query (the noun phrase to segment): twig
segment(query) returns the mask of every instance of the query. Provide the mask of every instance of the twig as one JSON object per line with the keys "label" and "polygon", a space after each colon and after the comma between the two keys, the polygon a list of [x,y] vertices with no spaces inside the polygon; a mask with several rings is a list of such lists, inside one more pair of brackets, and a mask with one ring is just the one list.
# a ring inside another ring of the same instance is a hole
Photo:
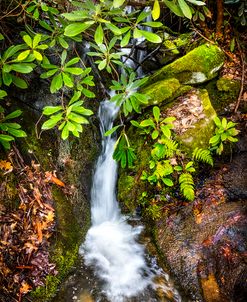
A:
{"label": "twig", "polygon": [[242,67],[241,84],[241,85],[238,98],[236,105],[234,109],[234,113],[236,113],[240,104],[240,103],[242,96],[244,87],[245,73],[245,57],[240,45],[238,38],[236,39],[238,48],[240,52],[240,55]]}

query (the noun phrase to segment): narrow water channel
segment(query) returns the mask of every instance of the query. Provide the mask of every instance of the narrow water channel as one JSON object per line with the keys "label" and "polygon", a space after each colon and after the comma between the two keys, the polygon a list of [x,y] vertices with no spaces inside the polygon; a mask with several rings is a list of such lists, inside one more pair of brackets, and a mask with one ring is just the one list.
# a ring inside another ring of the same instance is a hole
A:
{"label": "narrow water channel", "polygon": [[[114,136],[104,137],[104,133],[111,128],[114,120],[118,111],[114,104],[107,101],[101,103],[99,111],[99,117],[101,125],[102,141],[102,152],[98,159],[94,176],[91,197],[91,207],[92,225],[87,234],[85,242],[81,247],[80,251],[84,259],[86,265],[92,267],[97,277],[103,281],[102,286],[102,290],[109,301],[114,302],[122,302],[131,297],[138,297],[139,293],[143,297],[138,301],[151,301],[151,296],[147,294],[148,291],[153,292],[157,287],[156,278],[165,274],[157,266],[155,262],[149,264],[145,258],[145,247],[136,241],[143,227],[139,226],[134,227],[126,222],[126,217],[121,215],[116,196],[117,168],[117,164],[112,157],[114,150],[115,140]],[[181,301],[179,294],[173,288],[174,296],[174,301]],[[152,301],[158,301],[153,296]],[[146,295],[142,295],[146,290]]]}

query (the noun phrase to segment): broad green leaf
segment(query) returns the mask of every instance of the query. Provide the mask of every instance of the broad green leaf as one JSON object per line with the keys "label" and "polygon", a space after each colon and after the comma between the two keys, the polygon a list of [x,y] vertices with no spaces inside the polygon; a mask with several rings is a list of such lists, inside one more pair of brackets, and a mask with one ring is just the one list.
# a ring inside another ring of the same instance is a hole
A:
{"label": "broad green leaf", "polygon": [[43,57],[42,57],[41,53],[37,52],[39,51],[33,50],[34,57],[39,61],[42,61]]}
{"label": "broad green leaf", "polygon": [[220,128],[221,128],[222,124],[221,126],[221,122],[218,116],[217,115],[214,119],[214,121],[217,127]]}
{"label": "broad green leaf", "polygon": [[115,132],[118,128],[122,127],[122,125],[118,125],[110,129],[104,133],[104,136],[109,136]]}
{"label": "broad green leaf", "polygon": [[132,120],[130,121],[132,125],[136,127],[141,128],[140,124],[136,121],[134,120]]}
{"label": "broad green leaf", "polygon": [[81,60],[80,59],[79,57],[76,57],[72,59],[65,64],[65,67],[68,67],[77,63]]}
{"label": "broad green leaf", "polygon": [[185,17],[188,17],[186,18],[191,19],[192,17],[192,12],[190,8],[186,2],[184,1],[186,0],[178,0],[179,5]]}
{"label": "broad green leaf", "polygon": [[129,41],[131,37],[131,31],[129,30],[123,38],[120,43],[121,48],[122,47],[126,47],[124,46],[128,45]]}
{"label": "broad green leaf", "polygon": [[64,38],[60,37],[58,37],[59,44],[64,48],[66,49],[70,46],[69,45]]}
{"label": "broad green leaf", "polygon": [[217,145],[220,140],[220,136],[218,135],[214,135],[216,136],[211,137],[209,141],[209,143],[213,145]]}
{"label": "broad green leaf", "polygon": [[165,135],[166,138],[167,136],[168,140],[171,136],[171,132],[169,128],[167,127],[169,126],[166,126],[162,125],[161,128],[162,133]]}
{"label": "broad green leaf", "polygon": [[159,135],[159,131],[158,130],[154,130],[152,133],[152,135],[151,135],[153,140],[155,140]]}
{"label": "broad green leaf", "polygon": [[73,121],[77,123],[83,124],[87,124],[89,123],[87,119],[84,117],[74,113],[71,113],[68,117],[68,119]]}
{"label": "broad green leaf", "polygon": [[2,73],[2,77],[3,83],[7,86],[9,86],[12,82],[12,78],[11,74],[3,72]]}
{"label": "broad green leaf", "polygon": [[156,27],[154,28],[159,27],[163,26],[164,25],[160,22],[156,22],[148,21],[150,22],[145,22],[141,24],[143,25],[152,27]]}
{"label": "broad green leaf", "polygon": [[18,117],[22,114],[22,111],[20,110],[14,110],[16,111],[12,112],[5,117],[5,120],[12,119]]}
{"label": "broad green leaf", "polygon": [[125,0],[113,0],[113,6],[114,8],[118,8],[123,5],[123,2],[124,4]]}
{"label": "broad green leaf", "polygon": [[133,32],[133,37],[136,39],[140,38],[144,35],[142,35],[141,30],[140,30],[137,28],[135,28]]}
{"label": "broad green leaf", "polygon": [[27,82],[23,79],[12,75],[13,83],[13,84],[19,88],[24,89],[26,89],[28,87]]}
{"label": "broad green leaf", "polygon": [[63,83],[64,81],[65,86],[70,87],[68,88],[72,88],[74,85],[73,81],[69,75],[65,73],[62,73]]}
{"label": "broad green leaf", "polygon": [[2,90],[0,90],[0,99],[3,99],[6,95],[7,97],[7,95],[6,91]]}
{"label": "broad green leaf", "polygon": [[33,67],[31,65],[27,64],[19,63],[21,64],[12,64],[11,66],[12,70],[25,74],[29,73],[33,71]]}
{"label": "broad green leaf", "polygon": [[160,16],[160,8],[159,1],[157,0],[155,0],[154,3],[152,11],[152,14],[153,20],[157,20]]}
{"label": "broad green leaf", "polygon": [[0,140],[7,141],[7,142],[12,141],[15,139],[11,136],[3,134],[0,134]]}
{"label": "broad green leaf", "polygon": [[155,128],[155,125],[152,119],[148,119],[141,121],[140,126],[143,127],[147,127],[151,126],[151,127]]}
{"label": "broad green leaf", "polygon": [[88,12],[86,10],[82,11],[83,10],[77,10],[79,11],[74,11],[70,13],[63,13],[62,16],[64,16],[67,20],[72,21],[81,21],[86,18],[88,18]]}
{"label": "broad green leaf", "polygon": [[4,36],[0,33],[0,40],[4,40]]}
{"label": "broad green leaf", "polygon": [[105,24],[107,28],[111,30],[115,35],[121,35],[122,33],[120,28],[119,28],[115,25],[111,23],[107,23]]}
{"label": "broad green leaf", "polygon": [[64,71],[74,75],[79,75],[83,73],[83,69],[78,67],[68,67],[64,68]]}
{"label": "broad green leaf", "polygon": [[42,36],[40,34],[36,34],[34,37],[32,45],[33,48],[35,49],[38,45],[41,40]]}
{"label": "broad green leaf", "polygon": [[61,135],[62,139],[65,140],[68,138],[69,134],[68,124],[66,124],[63,129]]}
{"label": "broad green leaf", "polygon": [[51,83],[50,88],[51,93],[53,93],[57,91],[62,87],[63,83],[62,75],[61,74],[57,74],[59,75],[54,76]]}
{"label": "broad green leaf", "polygon": [[170,187],[172,187],[174,184],[172,180],[168,178],[162,178],[162,180],[164,183],[166,185]]}
{"label": "broad green leaf", "polygon": [[100,23],[96,30],[94,35],[94,39],[97,45],[98,44],[102,44],[103,42],[104,35],[103,31],[102,26]]}
{"label": "broad green leaf", "polygon": [[142,35],[143,36],[149,41],[153,43],[161,43],[162,41],[161,37],[156,34],[154,34],[154,33],[142,30],[140,30],[140,31]]}
{"label": "broad green leaf", "polygon": [[13,128],[9,128],[8,130],[8,134],[9,133],[14,136],[17,137],[25,137],[28,135],[22,130],[18,130]]}
{"label": "broad green leaf", "polygon": [[83,107],[74,107],[73,106],[72,111],[86,116],[90,116],[93,115],[93,111],[89,109],[87,109]]}
{"label": "broad green leaf", "polygon": [[32,43],[33,45],[31,37],[29,35],[25,35],[24,34],[23,39],[27,45],[31,48],[32,48]]}
{"label": "broad green leaf", "polygon": [[45,108],[44,106],[43,113],[45,115],[50,115],[55,113],[63,109],[63,107],[61,106],[46,106]]}
{"label": "broad green leaf", "polygon": [[62,119],[62,115],[61,114],[57,114],[59,115],[54,116],[45,122],[43,124],[41,128],[43,130],[48,130],[54,128],[61,119]]}
{"label": "broad green leaf", "polygon": [[156,107],[153,107],[153,113],[156,123],[160,122],[159,121],[160,115],[160,110],[158,106],[154,106]]}
{"label": "broad green leaf", "polygon": [[27,58],[31,51],[29,50],[27,50],[22,52],[18,55],[17,60],[20,61],[25,60]]}
{"label": "broad green leaf", "polygon": [[95,22],[92,21],[91,23],[90,21],[86,23],[73,23],[69,25],[65,28],[65,32],[64,33],[66,36],[73,37],[83,32],[88,28]]}
{"label": "broad green leaf", "polygon": [[168,8],[175,14],[180,17],[184,17],[183,12],[181,10],[179,6],[172,1],[168,0],[163,0],[163,1]]}
{"label": "broad green leaf", "polygon": [[103,70],[106,66],[107,62],[105,58],[104,60],[99,63],[98,68],[99,70]]}
{"label": "broad green leaf", "polygon": [[22,44],[20,45],[12,46],[10,47],[5,51],[3,55],[3,59],[5,60],[9,58],[15,54],[19,51],[25,49],[26,49],[26,45]]}

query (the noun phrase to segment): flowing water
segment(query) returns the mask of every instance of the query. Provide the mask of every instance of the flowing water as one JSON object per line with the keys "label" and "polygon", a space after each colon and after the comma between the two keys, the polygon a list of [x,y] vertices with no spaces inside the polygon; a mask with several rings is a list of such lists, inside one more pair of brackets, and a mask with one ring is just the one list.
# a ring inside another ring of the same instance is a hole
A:
{"label": "flowing water", "polygon": [[[142,293],[142,297],[140,301],[159,301],[143,293],[145,290],[155,292],[157,285],[155,281],[159,275],[168,280],[168,276],[158,268],[156,262],[154,261],[148,265],[145,256],[144,246],[136,241],[142,229],[140,226],[134,227],[128,224],[125,216],[121,215],[116,196],[117,166],[116,162],[112,158],[115,142],[115,137],[104,137],[104,133],[111,128],[118,110],[110,101],[105,101],[100,104],[99,117],[101,122],[102,144],[102,151],[98,160],[94,176],[91,197],[92,209],[91,207],[92,221],[92,225],[87,234],[85,242],[80,250],[86,265],[93,267],[95,273],[99,279],[103,281],[102,290],[107,299],[112,302],[117,302],[126,301],[130,297],[135,297]],[[173,288],[174,296],[174,301],[181,301],[179,294]]]}

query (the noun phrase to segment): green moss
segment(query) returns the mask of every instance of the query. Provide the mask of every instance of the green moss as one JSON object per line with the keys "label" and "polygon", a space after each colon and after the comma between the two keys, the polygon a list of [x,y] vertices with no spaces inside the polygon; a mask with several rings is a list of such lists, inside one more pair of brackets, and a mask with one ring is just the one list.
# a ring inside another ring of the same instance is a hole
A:
{"label": "green moss", "polygon": [[211,100],[211,102],[217,113],[224,113],[225,107],[230,104],[236,102],[239,94],[240,86],[240,82],[231,80],[224,78],[220,78],[222,79],[210,81],[205,87],[207,90]]}
{"label": "green moss", "polygon": [[169,103],[177,97],[187,92],[191,89],[191,86],[187,85],[181,85],[179,81],[178,80],[174,78],[169,78],[171,79],[165,79],[150,85],[142,89],[140,92],[145,94],[149,96],[149,102],[147,106],[158,104],[162,103],[165,104]]}
{"label": "green moss", "polygon": [[182,144],[181,148],[191,154],[196,147],[201,148],[207,148],[209,144],[209,140],[213,135],[215,127],[214,121],[212,120],[216,117],[216,113],[210,101],[209,96],[206,89],[200,89],[198,95],[201,101],[203,108],[203,112],[206,118],[200,120],[194,124],[194,127],[189,129],[183,134],[177,137],[177,138]]}
{"label": "green moss", "polygon": [[215,77],[218,71],[222,66],[224,62],[224,55],[220,48],[217,46],[209,44],[204,44],[194,49],[184,56],[178,59],[170,64],[165,66],[151,76],[147,84],[150,84],[159,81],[163,79],[172,78],[177,78],[181,84],[193,84],[202,83],[211,79]]}
{"label": "green moss", "polygon": [[52,247],[51,254],[51,261],[55,263],[58,274],[55,276],[48,275],[46,278],[46,282],[45,286],[39,287],[31,293],[31,297],[35,299],[35,301],[40,302],[49,301],[55,294],[58,286],[71,269],[75,263],[78,256],[79,245],[82,239],[85,235],[89,225],[90,221],[90,217],[85,223],[84,228],[81,228],[74,215],[72,206],[63,193],[58,187],[54,187],[52,191],[55,204],[56,211],[58,219],[57,224],[57,235]]}

